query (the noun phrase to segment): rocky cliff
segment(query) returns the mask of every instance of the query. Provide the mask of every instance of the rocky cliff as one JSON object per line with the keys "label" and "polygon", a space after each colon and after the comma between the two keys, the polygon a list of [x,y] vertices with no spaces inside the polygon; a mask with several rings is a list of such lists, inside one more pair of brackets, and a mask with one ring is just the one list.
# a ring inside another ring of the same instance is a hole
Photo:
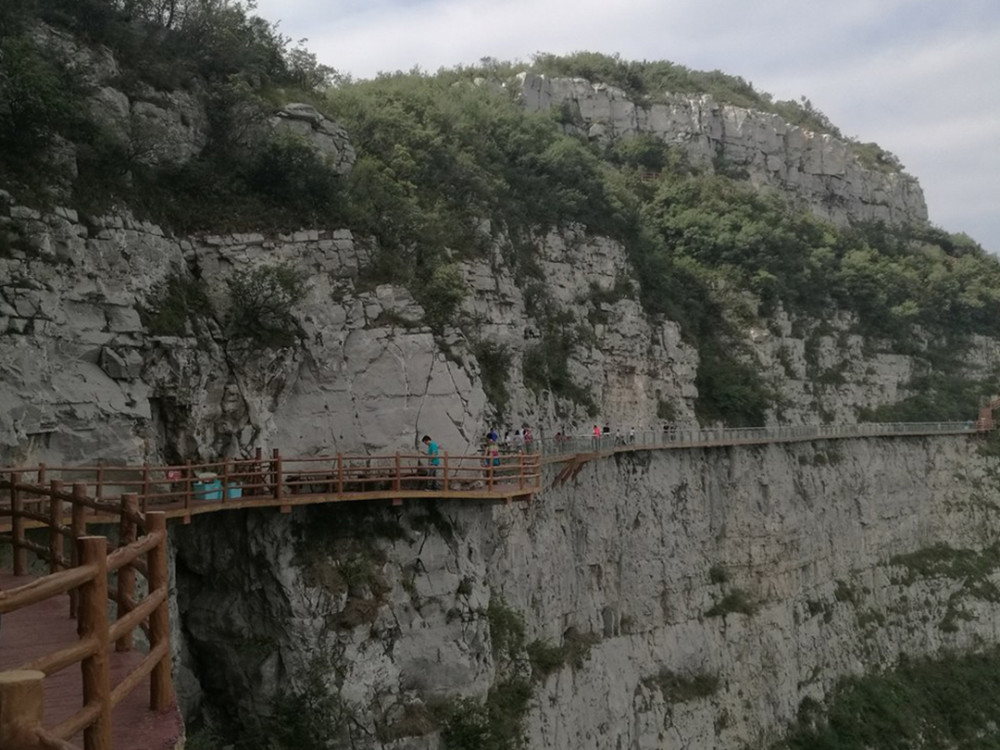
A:
{"label": "rocky cliff", "polygon": [[[245,454],[257,446],[279,446],[289,454],[408,449],[421,434],[431,432],[456,454],[474,444],[491,413],[483,386],[483,367],[498,369],[509,397],[505,416],[510,424],[526,420],[552,435],[558,429],[585,431],[595,417],[625,428],[654,426],[665,412],[681,422],[693,422],[698,351],[682,338],[678,324],[645,315],[638,300],[634,272],[620,243],[572,232],[550,233],[536,243],[545,284],[530,291],[519,287],[501,255],[462,264],[469,293],[463,305],[472,329],[449,328],[437,336],[424,323],[425,314],[406,289],[389,285],[359,289],[357,276],[369,258],[370,244],[345,230],[305,231],[287,235],[248,234],[171,238],[155,226],[120,216],[82,218],[68,208],[45,215],[6,199],[0,218],[25,239],[0,260],[0,373],[0,442],[6,462],[43,460],[53,464],[104,459],[132,462]],[[798,323],[781,314],[749,324],[744,333],[780,393],[783,422],[855,421],[858,410],[895,402],[907,394],[920,356],[892,353],[849,331],[850,319]],[[302,335],[296,347],[247,353],[234,350],[217,322],[226,314],[226,281],[237,269],[289,264],[307,278],[307,293],[295,312]],[[154,304],[155,290],[177,275],[203,280],[212,301],[212,313],[184,335],[159,336],[147,330],[141,313]],[[581,391],[574,397],[529,389],[531,353],[544,345],[539,331],[555,310],[571,343],[566,369]],[[990,340],[977,339],[966,360],[972,371],[985,372],[996,352]],[[526,295],[541,293],[551,302],[550,316],[541,322],[526,311]],[[504,353],[498,360],[478,361],[476,343],[486,341]]]}
{"label": "rocky cliff", "polygon": [[[379,250],[376,240],[334,226],[306,231],[177,236],[124,210],[99,217],[67,208],[32,209],[7,192],[0,193],[0,351],[0,455],[2,461],[41,460],[57,463],[88,460],[154,461],[243,454],[265,443],[299,455],[328,451],[378,451],[412,447],[415,437],[429,431],[454,453],[467,449],[490,419],[513,425],[529,422],[543,432],[586,430],[595,418],[622,427],[649,427],[664,419],[692,422],[698,398],[699,345],[674,320],[647,312],[640,300],[642,283],[625,244],[575,225],[538,231],[531,239],[533,274],[529,279],[507,250],[511,240],[502,226],[481,225],[489,251],[456,261],[464,280],[462,306],[445,329],[431,328],[427,313],[402,286],[372,284],[364,273]],[[717,104],[704,97],[669,97],[662,103],[639,105],[611,86],[523,73],[516,81],[525,109],[570,108],[565,127],[597,141],[616,141],[644,133],[682,147],[707,170],[720,158],[747,171],[751,184],[781,188],[828,218],[919,222],[927,218],[918,184],[896,169],[866,167],[846,142],[789,125],[776,116]],[[853,422],[859,413],[912,396],[915,378],[924,373],[927,336],[915,331],[911,352],[857,334],[857,314],[845,310],[819,320],[777,309],[758,316],[753,295],[746,295],[736,334],[750,345],[746,353],[774,394],[768,420]],[[77,44],[69,34],[42,28],[39,39],[87,82],[91,115],[149,164],[183,164],[205,147],[207,114],[196,88],[173,93],[138,84],[127,95],[113,86],[124,73],[109,50]],[[296,346],[243,352],[226,339],[227,283],[239,269],[287,267],[306,280],[306,292],[295,308]],[[308,144],[337,174],[349,175],[357,156],[346,131],[308,105],[288,104],[271,118],[270,128]],[[148,323],[171,283],[190,283],[207,293],[208,304],[167,334]],[[976,337],[963,358],[965,373],[977,378],[995,364],[995,345]],[[559,367],[562,389],[539,384],[538,369]],[[77,158],[71,145],[61,145],[67,165]]]}
{"label": "rocky cliff", "polygon": [[[404,509],[320,507],[292,514],[240,513],[201,518],[175,535],[177,579],[186,644],[185,665],[200,676],[200,686],[184,681],[186,700],[200,705],[221,736],[243,721],[273,731],[272,719],[304,696],[329,709],[317,731],[345,748],[437,748],[448,711],[464,695],[493,701],[518,678],[531,694],[512,721],[523,722],[530,748],[737,748],[769,746],[806,702],[822,700],[838,677],[891,666],[903,655],[935,655],[997,643],[996,559],[984,549],[997,542],[998,525],[996,460],[978,455],[975,438],[901,438],[641,453],[593,462],[571,483],[548,490],[529,505],[415,504]],[[972,564],[960,570],[951,563],[971,556]]]}
{"label": "rocky cliff", "polygon": [[557,78],[523,72],[517,80],[525,106],[532,111],[561,110],[566,130],[605,143],[646,133],[682,149],[694,163],[706,168],[724,164],[726,169],[743,171],[754,186],[775,188],[794,194],[818,215],[837,223],[880,220],[896,224],[927,221],[927,209],[919,182],[888,162],[865,163],[852,143],[827,134],[813,132],[786,122],[780,116],[714,101],[710,96],[687,96],[664,93],[660,102],[645,104],[631,101],[624,91],[613,86],[575,78]]}
{"label": "rocky cliff", "polygon": [[[776,736],[806,698],[821,699],[838,676],[891,664],[898,654],[932,654],[997,642],[992,561],[980,553],[996,540],[996,484],[992,463],[968,439],[913,438],[638,454],[590,464],[571,484],[549,489],[529,506],[418,503],[401,511],[370,507],[222,514],[175,529],[180,684],[189,714],[225,733],[242,724],[262,731],[299,730],[351,748],[437,748],[444,728],[479,722],[527,733],[530,748],[740,747]],[[339,226],[277,231],[173,233],[120,206],[101,214],[67,207],[78,154],[71,143],[55,141],[65,179],[31,206],[14,185],[0,195],[0,463],[154,462],[242,455],[262,446],[300,455],[409,449],[426,432],[457,454],[474,446],[490,421],[583,433],[597,419],[623,429],[696,422],[704,342],[666,314],[651,312],[629,244],[570,220],[528,229],[517,253],[509,227],[474,216],[480,252],[442,252],[460,288],[458,309],[444,323],[428,310],[437,300],[368,273],[382,248],[374,237]],[[733,168],[759,187],[779,188],[834,221],[921,222],[927,217],[918,185],[897,169],[866,165],[849,144],[703,97],[670,97],[649,106],[631,102],[613,87],[525,74],[518,85],[527,110],[564,109],[563,129],[604,144],[643,134],[682,147],[704,169]],[[733,345],[772,391],[769,423],[854,422],[860,414],[920,393],[931,368],[927,332],[911,326],[905,346],[860,332],[858,311],[838,308],[814,317],[762,298],[722,273],[704,291],[726,296]],[[107,50],[88,50],[63,34],[46,32],[44,43],[68,57],[87,78],[93,118],[130,145],[136,164],[182,166],[205,148],[207,114],[197,89],[170,93],[143,83],[126,94],[114,85],[121,72]],[[235,281],[280,271],[302,283],[280,345],[234,336]],[[275,111],[267,127],[319,155],[322,168],[346,178],[359,157],[345,129],[304,104]],[[996,365],[996,341],[975,336],[948,372],[981,379]],[[982,557],[978,578],[924,574],[919,555]],[[950,271],[962,257],[923,245],[913,256],[937,258]],[[570,143],[569,160],[596,157]],[[858,263],[882,262],[863,246]]]}

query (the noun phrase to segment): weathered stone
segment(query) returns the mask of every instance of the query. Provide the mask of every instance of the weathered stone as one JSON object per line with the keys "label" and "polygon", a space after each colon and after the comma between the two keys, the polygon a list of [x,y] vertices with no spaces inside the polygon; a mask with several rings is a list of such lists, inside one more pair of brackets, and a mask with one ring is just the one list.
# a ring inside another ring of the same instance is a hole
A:
{"label": "weathered stone", "polygon": [[143,363],[143,358],[138,352],[132,349],[126,350],[124,354],[106,346],[101,349],[100,365],[102,370],[113,380],[137,380],[141,374]]}
{"label": "weathered stone", "polygon": [[778,187],[801,197],[817,215],[840,224],[860,220],[902,224],[927,221],[927,209],[920,186],[914,178],[898,171],[870,169],[861,163],[848,142],[790,125],[777,116],[715,102],[710,96],[664,94],[665,102],[642,107],[630,101],[621,89],[576,78],[555,78],[523,72],[518,76],[521,98],[529,112],[563,107],[571,116],[566,131],[584,133],[603,144],[645,133],[684,148],[692,162],[710,169],[720,157],[734,167],[745,169],[752,184]]}

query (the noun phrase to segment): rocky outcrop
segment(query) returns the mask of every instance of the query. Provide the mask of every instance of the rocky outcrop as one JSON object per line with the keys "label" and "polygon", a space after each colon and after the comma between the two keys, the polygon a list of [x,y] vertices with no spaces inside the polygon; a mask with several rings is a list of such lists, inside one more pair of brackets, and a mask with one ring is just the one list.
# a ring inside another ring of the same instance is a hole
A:
{"label": "rocky outcrop", "polygon": [[815,133],[788,123],[779,116],[715,102],[710,96],[663,94],[655,104],[641,104],[629,100],[625,92],[612,86],[575,78],[554,78],[524,72],[517,77],[520,94],[528,111],[562,109],[567,130],[604,143],[645,133],[681,148],[694,164],[710,170],[722,163],[730,170],[743,171],[753,185],[778,188],[801,199],[817,215],[840,224],[858,220],[879,221],[895,224],[927,222],[927,208],[918,181],[891,165],[866,166],[852,144],[826,134]]}
{"label": "rocky outcrop", "polygon": [[[367,260],[366,248],[345,231],[299,233],[269,238],[259,234],[203,237],[193,242],[169,239],[156,227],[124,217],[88,218],[85,222],[69,209],[47,216],[13,205],[0,215],[0,225],[10,228],[15,221],[25,241],[0,260],[0,374],[0,464],[44,459],[57,464],[110,458],[130,462],[194,455],[238,455],[266,442],[300,452],[412,449],[420,433],[433,433],[447,449],[462,453],[477,431],[485,404],[474,360],[461,364],[440,352],[419,308],[405,289],[383,286],[364,292],[354,289],[353,280]],[[294,349],[247,354],[234,352],[222,336],[217,320],[225,314],[226,279],[236,270],[289,263],[310,280],[298,312],[302,345]],[[195,329],[153,334],[145,328],[140,314],[153,305],[168,278],[202,277],[216,304],[212,315]]]}
{"label": "rocky outcrop", "polygon": [[312,106],[301,103],[288,103],[271,120],[272,127],[279,133],[289,133],[304,139],[334,172],[341,175],[349,173],[356,159],[356,153],[345,128],[328,119]]}
{"label": "rocky outcrop", "polygon": [[[443,502],[403,509],[320,507],[287,517],[274,512],[198,518],[175,535],[181,608],[191,664],[212,664],[204,679],[206,716],[222,725],[267,717],[273,696],[317,689],[315,675],[338,707],[337,746],[364,748],[438,748],[434,725],[401,723],[407,712],[465,695],[482,697],[498,682],[503,620],[493,619],[494,607],[508,607],[524,619],[527,641],[576,648],[533,672],[531,701],[523,718],[530,748],[579,749],[685,747],[743,748],[752,740],[763,746],[782,731],[804,699],[821,700],[838,677],[891,666],[902,655],[939,654],[997,643],[1000,609],[985,586],[972,586],[963,576],[922,576],[912,553],[947,555],[946,549],[982,549],[998,539],[1000,489],[988,458],[977,456],[975,437],[852,440],[623,455],[589,464],[570,484],[548,489],[527,506],[493,506]],[[520,653],[522,675],[531,675],[532,657]],[[995,582],[1000,572],[986,564],[984,575]],[[698,690],[677,689],[698,679]]]}

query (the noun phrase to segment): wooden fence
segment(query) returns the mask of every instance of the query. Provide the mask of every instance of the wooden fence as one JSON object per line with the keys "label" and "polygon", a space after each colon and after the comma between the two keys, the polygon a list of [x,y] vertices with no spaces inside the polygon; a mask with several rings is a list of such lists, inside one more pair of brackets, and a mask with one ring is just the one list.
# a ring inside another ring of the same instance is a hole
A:
{"label": "wooden fence", "polygon": [[[259,449],[253,458],[160,466],[148,465],[130,467],[107,465],[63,467],[45,466],[0,469],[10,481],[37,486],[55,482],[83,486],[83,492],[97,500],[90,506],[102,514],[109,506],[106,499],[132,493],[138,497],[138,511],[165,510],[169,517],[189,518],[193,514],[228,508],[276,506],[286,511],[295,505],[341,500],[390,499],[398,504],[410,497],[509,499],[530,496],[542,489],[541,457],[532,454],[476,455],[453,456],[442,452],[436,465],[429,464],[426,456],[399,452],[385,456],[336,455],[312,457],[284,457],[276,448],[267,459]],[[22,511],[22,518],[47,523],[51,520],[44,509]]]}
{"label": "wooden fence", "polygon": [[[0,518],[9,517],[11,533],[0,535],[0,542],[13,546],[12,563],[15,575],[27,575],[29,551],[48,564],[49,574],[13,589],[0,591],[0,617],[68,593],[70,613],[77,619],[78,641],[0,674],[0,748],[40,747],[73,749],[68,740],[83,731],[84,750],[111,750],[111,710],[150,676],[149,705],[152,710],[164,711],[173,703],[169,633],[166,514],[159,512],[139,513],[136,494],[124,495],[118,503],[100,502],[88,497],[85,483],[74,483],[72,492],[67,494],[59,480],[53,480],[47,489],[23,482],[16,472],[10,481],[0,481]],[[46,677],[80,663],[82,676],[82,708],[56,725],[43,728],[41,710]],[[135,628],[142,628],[149,642],[149,653],[116,685],[109,684],[111,651],[131,651]],[[118,520],[120,546],[110,551],[107,538],[86,535],[84,518],[87,511]],[[26,538],[26,524],[45,529],[46,545]],[[136,572],[147,578],[146,595],[140,599],[136,595]],[[114,620],[109,617],[108,599],[116,603]],[[107,578],[115,573],[116,585],[111,590]],[[37,510],[41,502],[48,512]]]}

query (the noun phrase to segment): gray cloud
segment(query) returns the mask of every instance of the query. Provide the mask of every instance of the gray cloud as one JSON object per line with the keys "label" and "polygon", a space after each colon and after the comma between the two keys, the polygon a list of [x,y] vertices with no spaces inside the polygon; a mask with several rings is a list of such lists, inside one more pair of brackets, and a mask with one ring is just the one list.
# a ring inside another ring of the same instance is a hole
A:
{"label": "gray cloud", "polygon": [[780,98],[808,97],[846,134],[877,143],[896,154],[921,183],[927,196],[932,221],[950,231],[966,231],[992,251],[1000,253],[1000,154],[993,131],[1000,125],[1000,7],[994,0],[842,0],[836,3],[804,3],[799,0],[718,0],[710,5],[694,0],[621,0],[612,7],[604,0],[506,0],[343,0],[331,3],[318,0],[259,0],[258,14],[281,22],[281,30],[293,38],[310,37],[308,45],[323,62],[359,77],[370,77],[380,71],[407,70],[416,65],[425,70],[474,63],[484,56],[525,60],[538,51],[558,53],[587,50],[621,54],[626,59],[667,59],[697,69],[718,69],[742,77]]}

